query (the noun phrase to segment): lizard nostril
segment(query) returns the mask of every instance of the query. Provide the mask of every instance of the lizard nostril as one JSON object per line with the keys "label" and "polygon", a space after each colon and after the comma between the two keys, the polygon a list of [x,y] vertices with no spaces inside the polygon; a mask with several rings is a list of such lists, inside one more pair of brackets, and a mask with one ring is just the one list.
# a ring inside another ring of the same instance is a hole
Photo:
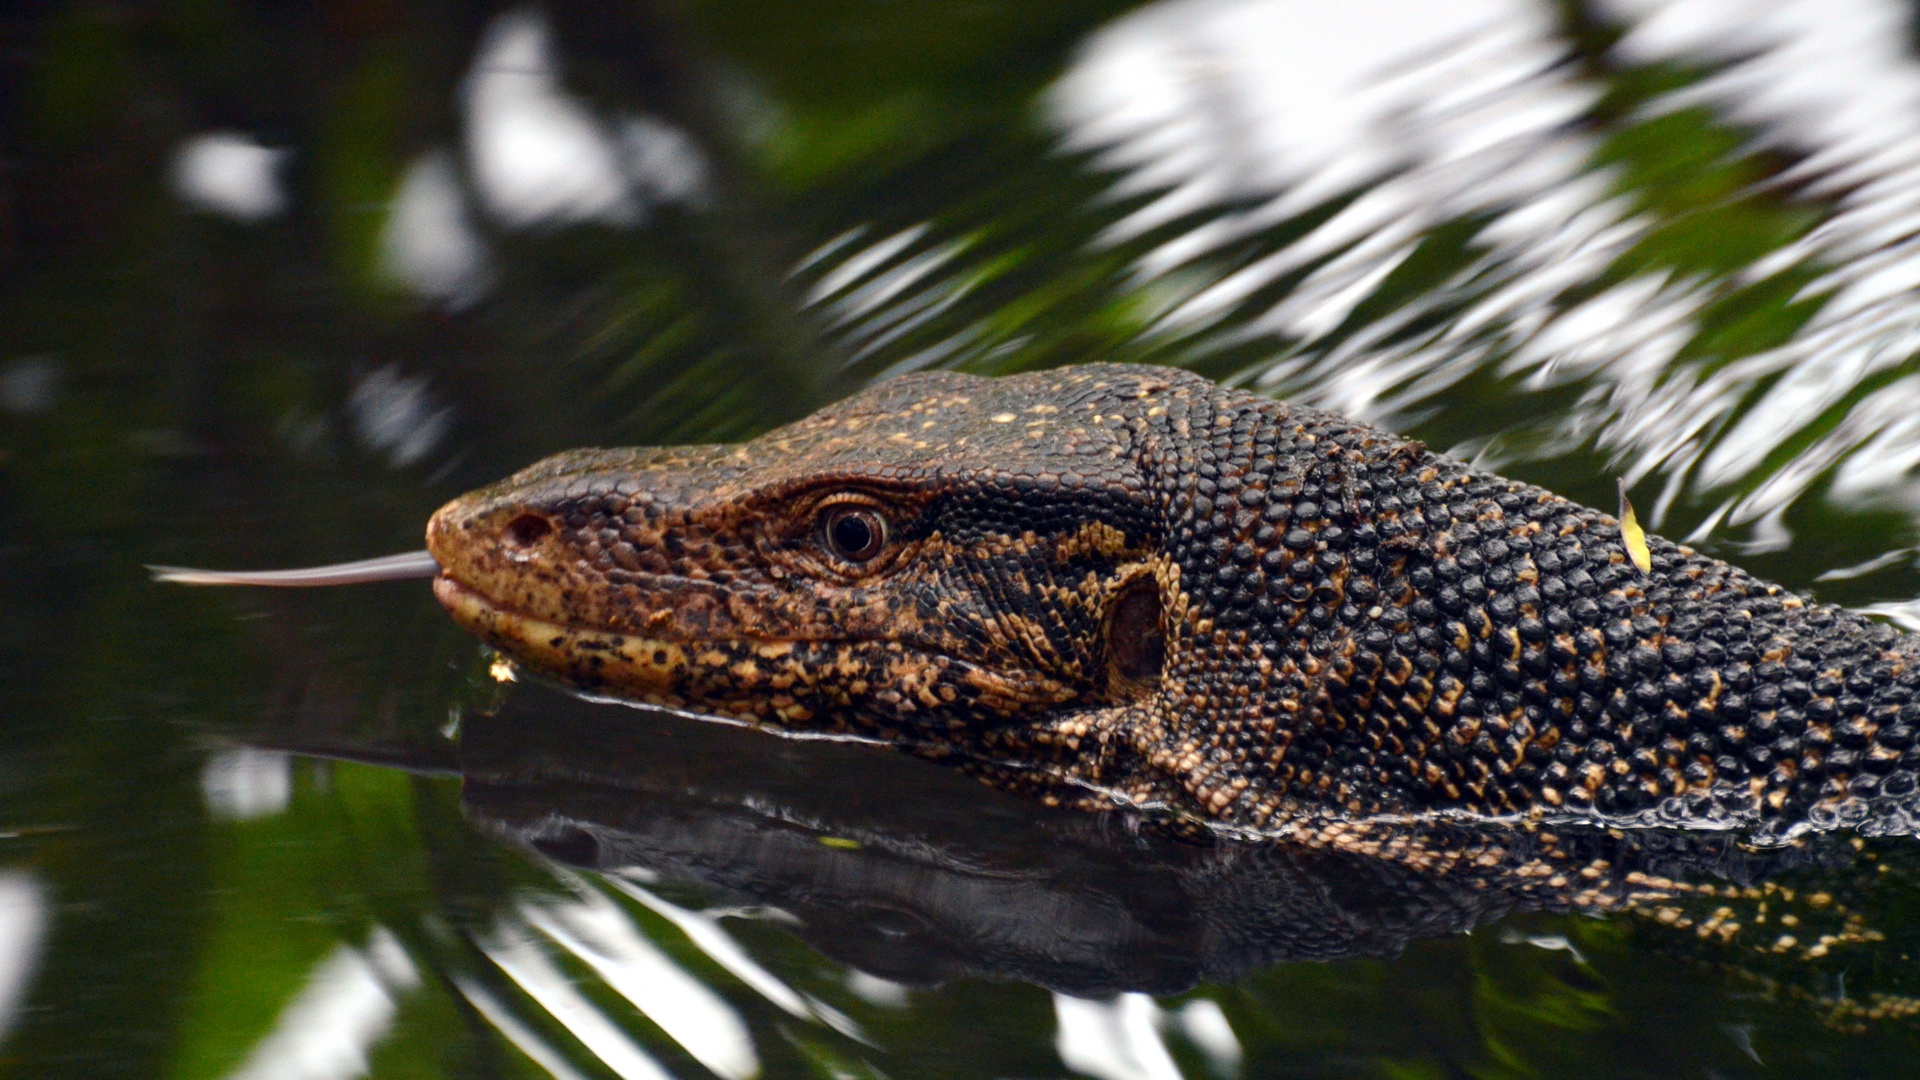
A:
{"label": "lizard nostril", "polygon": [[511,520],[506,527],[506,534],[510,542],[520,547],[530,547],[553,531],[551,523],[543,516],[532,513],[522,513]]}

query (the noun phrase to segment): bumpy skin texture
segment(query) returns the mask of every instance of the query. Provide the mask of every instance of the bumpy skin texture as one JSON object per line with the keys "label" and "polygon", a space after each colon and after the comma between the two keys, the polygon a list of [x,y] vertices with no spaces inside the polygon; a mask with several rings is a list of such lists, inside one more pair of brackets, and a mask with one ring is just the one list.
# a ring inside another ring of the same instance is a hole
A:
{"label": "bumpy skin texture", "polygon": [[[1095,365],[995,380],[943,373],[899,378],[741,446],[566,453],[442,508],[427,542],[444,570],[435,590],[459,621],[523,663],[590,691],[802,732],[852,733],[885,741],[1059,804],[1160,806],[1220,826],[1265,830],[1299,821],[1446,814],[1757,825],[1758,836],[1847,823],[1871,831],[1907,831],[1919,773],[1920,674],[1910,639],[1849,612],[1813,603],[1658,537],[1647,574],[1628,561],[1616,519],[1528,485],[1492,476],[1380,430],[1161,369]],[[885,545],[863,562],[836,553],[828,523],[850,506],[885,520]]]}

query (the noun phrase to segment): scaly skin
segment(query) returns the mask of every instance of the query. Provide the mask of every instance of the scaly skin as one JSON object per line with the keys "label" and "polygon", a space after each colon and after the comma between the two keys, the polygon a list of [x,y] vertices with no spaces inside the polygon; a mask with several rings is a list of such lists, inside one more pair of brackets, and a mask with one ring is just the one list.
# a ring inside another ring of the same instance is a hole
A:
{"label": "scaly skin", "polygon": [[[1849,612],[1817,604],[1656,536],[1648,574],[1628,561],[1616,519],[1528,485],[1495,477],[1376,429],[1161,369],[1095,365],[995,380],[943,373],[899,378],[743,445],[565,453],[442,508],[427,536],[443,572],[435,591],[461,623],[524,664],[589,691],[783,729],[872,737],[1058,804],[1155,806],[1229,829],[1271,830],[1296,821],[1446,815],[1753,826],[1762,839],[1846,823],[1870,831],[1909,831],[1919,772],[1920,679],[1913,640]],[[884,519],[886,542],[864,562],[836,553],[827,525],[852,507]]]}

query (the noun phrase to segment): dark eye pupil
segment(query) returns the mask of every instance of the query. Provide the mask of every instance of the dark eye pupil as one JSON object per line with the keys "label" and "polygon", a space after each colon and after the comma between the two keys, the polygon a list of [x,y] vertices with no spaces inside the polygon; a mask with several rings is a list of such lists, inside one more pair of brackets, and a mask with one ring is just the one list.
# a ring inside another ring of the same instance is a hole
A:
{"label": "dark eye pupil", "polygon": [[840,518],[834,525],[834,538],[837,546],[847,552],[857,552],[865,548],[871,541],[871,530],[869,525],[858,516],[848,515]]}
{"label": "dark eye pupil", "polygon": [[828,539],[838,555],[853,560],[862,561],[877,555],[883,541],[881,522],[868,511],[847,511],[834,514],[828,521],[827,529]]}

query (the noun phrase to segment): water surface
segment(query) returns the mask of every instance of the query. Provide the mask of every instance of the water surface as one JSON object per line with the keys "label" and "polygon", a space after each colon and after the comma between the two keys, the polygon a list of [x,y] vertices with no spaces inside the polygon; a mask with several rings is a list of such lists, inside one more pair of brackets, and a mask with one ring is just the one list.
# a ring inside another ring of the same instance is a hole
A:
{"label": "water surface", "polygon": [[[343,1077],[1715,1077],[1905,1075],[1920,1048],[1915,842],[1834,835],[1765,851],[1716,833],[1499,835],[1429,828],[1419,842],[1481,868],[1443,873],[1393,855],[1174,841],[1129,818],[1050,814],[879,748],[791,742],[501,682],[416,581],[294,593],[156,587],[143,564],[294,567],[410,550],[437,504],[560,448],[741,439],[892,374],[936,366],[994,374],[1099,359],[1167,364],[1384,425],[1502,472],[1608,508],[1622,478],[1651,528],[1815,596],[1920,626],[1914,511],[1920,507],[1920,63],[1910,9],[1891,0],[1614,2],[1186,0],[913,6],[726,3],[512,7],[38,3],[0,20],[0,1028],[0,1067],[24,1076]],[[1620,877],[1516,873],[1551,849]]]}

